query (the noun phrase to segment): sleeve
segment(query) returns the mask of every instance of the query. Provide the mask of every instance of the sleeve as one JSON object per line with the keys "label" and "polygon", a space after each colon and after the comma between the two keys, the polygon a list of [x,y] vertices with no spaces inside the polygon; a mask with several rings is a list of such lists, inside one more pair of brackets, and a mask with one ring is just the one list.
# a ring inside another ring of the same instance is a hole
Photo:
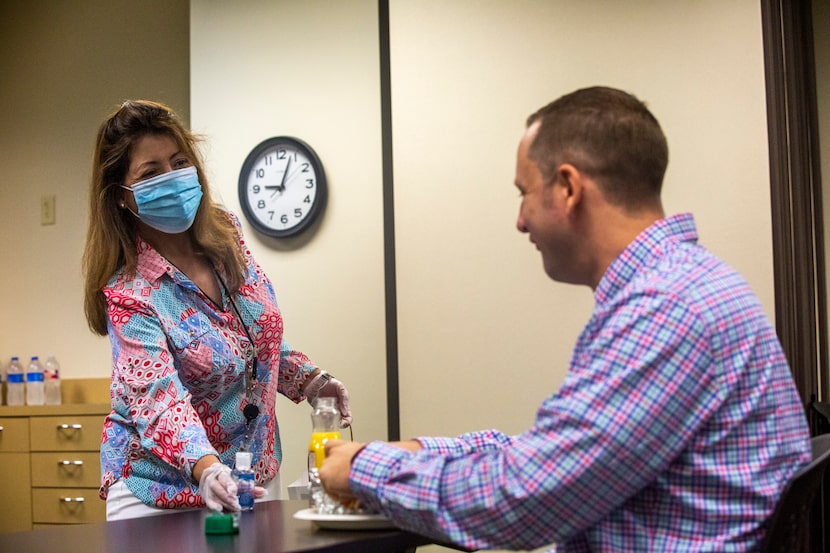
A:
{"label": "sleeve", "polygon": [[202,457],[209,454],[218,454],[208,439],[200,418],[192,406],[189,393],[180,380],[166,336],[158,317],[149,305],[127,294],[120,294],[109,290],[107,294],[109,318],[109,334],[114,356],[113,377],[114,382],[113,409],[126,424],[135,428],[142,450],[172,469],[192,480],[192,466]]}
{"label": "sleeve", "polygon": [[487,431],[473,432],[464,434],[455,438],[437,437],[420,437],[416,438],[423,448],[428,449],[449,456],[460,456],[476,452],[505,447],[511,443],[510,437],[496,430],[485,430]]}
{"label": "sleeve", "polygon": [[279,382],[279,386],[278,391],[296,403],[303,401],[306,398],[302,392],[303,387],[309,378],[311,373],[318,368],[306,355],[299,351],[295,350],[283,339],[280,345]]}
{"label": "sleeve", "polygon": [[625,305],[592,341],[576,352],[562,389],[542,403],[532,428],[517,437],[493,439],[498,433],[473,434],[456,440],[423,440],[426,449],[411,453],[383,443],[370,443],[353,461],[350,484],[361,502],[389,516],[400,527],[474,549],[533,549],[553,543],[573,540],[654,481],[684,448],[696,430],[722,402],[714,376],[705,327],[698,315],[670,297],[655,297]]}

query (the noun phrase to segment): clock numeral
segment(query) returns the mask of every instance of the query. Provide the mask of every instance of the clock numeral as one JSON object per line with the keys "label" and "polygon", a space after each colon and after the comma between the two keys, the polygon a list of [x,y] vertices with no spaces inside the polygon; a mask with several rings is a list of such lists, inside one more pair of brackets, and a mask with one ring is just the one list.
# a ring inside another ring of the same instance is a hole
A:
{"label": "clock numeral", "polygon": [[259,185],[256,184],[252,186],[252,192],[255,194],[259,194],[261,191],[261,189]]}
{"label": "clock numeral", "polygon": [[260,209],[264,209],[266,206],[265,202],[263,199],[259,199],[257,203],[257,208]]}
{"label": "clock numeral", "polygon": [[314,180],[312,179],[306,179],[306,183],[305,188],[310,189],[314,187]]}
{"label": "clock numeral", "polygon": [[295,208],[294,213],[295,218],[301,218],[302,216],[302,210],[299,208]]}
{"label": "clock numeral", "polygon": [[288,216],[285,214],[284,214],[280,216],[280,222],[283,224],[287,224],[288,222]]}
{"label": "clock numeral", "polygon": [[305,162],[301,164],[301,172],[305,173],[309,172],[309,168],[310,166],[308,162]]}
{"label": "clock numeral", "polygon": [[258,168],[255,174],[257,179],[258,177],[259,179],[264,178],[265,174],[265,170],[262,168]]}
{"label": "clock numeral", "polygon": [[267,155],[264,160],[266,166],[269,166],[273,164],[273,160],[271,155]]}
{"label": "clock numeral", "polygon": [[304,203],[311,203],[310,196],[307,195],[303,200]]}

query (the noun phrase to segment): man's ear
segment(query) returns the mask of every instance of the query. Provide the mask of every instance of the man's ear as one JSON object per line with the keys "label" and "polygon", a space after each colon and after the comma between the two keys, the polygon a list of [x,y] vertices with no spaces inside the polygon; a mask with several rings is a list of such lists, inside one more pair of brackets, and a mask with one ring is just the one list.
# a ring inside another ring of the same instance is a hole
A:
{"label": "man's ear", "polygon": [[585,176],[574,166],[568,163],[562,163],[557,169],[557,184],[560,188],[557,192],[565,202],[565,206],[568,211],[574,210],[582,202],[584,191],[584,180]]}

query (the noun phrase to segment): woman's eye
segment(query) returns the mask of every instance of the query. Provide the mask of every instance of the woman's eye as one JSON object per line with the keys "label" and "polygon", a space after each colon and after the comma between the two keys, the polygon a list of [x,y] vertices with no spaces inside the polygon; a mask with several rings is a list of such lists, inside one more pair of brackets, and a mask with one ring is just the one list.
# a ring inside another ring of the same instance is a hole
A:
{"label": "woman's eye", "polygon": [[184,168],[190,166],[190,163],[188,159],[184,158],[185,159],[179,159],[174,162],[174,166],[177,168]]}

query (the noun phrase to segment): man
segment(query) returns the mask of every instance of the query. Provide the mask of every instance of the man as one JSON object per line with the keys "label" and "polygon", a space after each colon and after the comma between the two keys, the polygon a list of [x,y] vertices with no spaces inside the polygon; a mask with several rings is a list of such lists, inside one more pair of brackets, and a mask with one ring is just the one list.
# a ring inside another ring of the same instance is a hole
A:
{"label": "man", "polygon": [[545,272],[555,281],[591,286],[596,308],[578,340],[563,387],[542,403],[533,428],[515,437],[488,430],[454,438],[424,438],[395,444],[330,442],[320,476],[328,494],[345,501],[354,497],[392,519],[400,527],[472,548],[532,549],[556,542],[559,552],[606,551],[610,552],[753,551],[762,543],[766,523],[785,483],[810,457],[809,430],[788,366],[772,327],[747,283],[733,270],[699,245],[692,215],[664,216],[660,194],[669,151],[659,123],[640,100],[620,90],[598,87],[571,92],[531,115],[518,148],[515,184],[522,196],[517,226],[541,252]]}

